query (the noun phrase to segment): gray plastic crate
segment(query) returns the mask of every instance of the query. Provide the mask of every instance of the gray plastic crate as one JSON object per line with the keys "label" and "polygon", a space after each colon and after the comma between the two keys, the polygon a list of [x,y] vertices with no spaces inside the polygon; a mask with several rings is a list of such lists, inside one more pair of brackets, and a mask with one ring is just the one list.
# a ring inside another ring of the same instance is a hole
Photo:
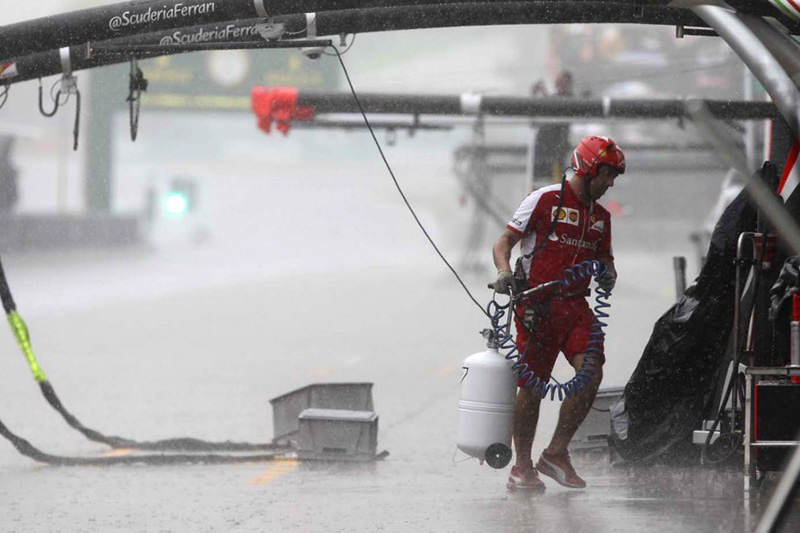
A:
{"label": "gray plastic crate", "polygon": [[332,409],[319,409],[311,408],[303,411],[299,417],[299,430],[297,438],[297,456],[302,459],[350,460],[375,460],[377,445],[378,415],[371,411]]}
{"label": "gray plastic crate", "polygon": [[598,390],[593,406],[576,432],[569,445],[569,451],[578,451],[607,448],[611,420],[609,410],[611,405],[620,399],[624,391],[623,386]]}
{"label": "gray plastic crate", "polygon": [[299,428],[299,416],[305,410],[310,408],[329,409],[339,409],[359,411],[374,411],[372,395],[372,383],[320,383],[309,385],[274,398],[270,400],[273,413],[273,443],[291,446],[296,439]]}

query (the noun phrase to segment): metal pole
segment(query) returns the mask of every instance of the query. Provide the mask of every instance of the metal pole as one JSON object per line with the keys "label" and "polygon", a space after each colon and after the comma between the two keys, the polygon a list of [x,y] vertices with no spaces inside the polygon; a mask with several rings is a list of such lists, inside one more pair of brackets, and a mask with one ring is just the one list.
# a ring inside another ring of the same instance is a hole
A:
{"label": "metal pole", "polygon": [[91,43],[88,47],[88,58],[118,57],[127,60],[134,58],[138,59],[201,51],[227,50],[262,49],[289,49],[307,47],[329,47],[333,42],[329,39],[313,39],[315,40],[259,41],[225,42],[207,43],[196,43],[176,45],[124,45],[100,43]]}
{"label": "metal pole", "polygon": [[794,39],[767,22],[763,18],[745,14],[737,14],[736,16],[748,27],[755,37],[759,39],[785,71],[796,86],[800,83],[800,47]]}
{"label": "metal pole", "polygon": [[683,296],[686,290],[686,258],[682,256],[673,257],[673,266],[675,278],[676,296],[676,300],[679,301]]}
{"label": "metal pole", "polygon": [[[572,98],[541,98],[469,95],[475,97],[468,99],[454,95],[362,93],[359,98],[367,113],[452,115],[469,116],[504,116],[554,118],[657,119],[672,118],[688,118],[692,116],[687,107],[687,101],[679,99],[594,99]],[[759,119],[775,115],[776,109],[770,102],[737,102],[718,100],[700,100],[698,104],[704,106],[711,117],[738,120]],[[350,93],[300,90],[297,105],[314,107],[316,113],[355,113],[359,111]],[[733,143],[737,146],[741,143],[737,140]]]}
{"label": "metal pole", "polygon": [[535,187],[535,168],[536,164],[535,157],[535,151],[539,128],[532,124],[529,130],[529,136],[528,149],[526,161],[526,173],[529,183],[529,187],[532,191]]}
{"label": "metal pole", "polygon": [[744,418],[744,459],[743,463],[744,475],[744,496],[747,501],[749,498],[753,474],[751,449],[752,433],[752,376],[745,372],[745,395]]}
{"label": "metal pole", "polygon": [[[732,361],[734,365],[731,370],[730,380],[737,379],[738,373],[738,366],[735,362],[740,361],[739,353],[740,349],[739,343],[741,326],[741,305],[742,293],[741,284],[742,264],[743,260],[742,256],[742,252],[745,239],[753,240],[754,234],[750,232],[740,233],[737,243],[736,261],[735,268],[734,308],[733,312],[734,316],[733,329],[732,352]],[[732,400],[731,426],[731,430],[735,431],[735,408]],[[733,398],[737,397],[738,391],[734,388],[732,391]],[[725,405],[721,405],[722,410]]]}
{"label": "metal pole", "polygon": [[[756,142],[756,124],[748,120],[744,125],[744,139],[745,151],[748,168],[753,168],[757,167],[755,150]],[[743,95],[745,101],[753,101],[753,75],[745,65],[743,68]]]}

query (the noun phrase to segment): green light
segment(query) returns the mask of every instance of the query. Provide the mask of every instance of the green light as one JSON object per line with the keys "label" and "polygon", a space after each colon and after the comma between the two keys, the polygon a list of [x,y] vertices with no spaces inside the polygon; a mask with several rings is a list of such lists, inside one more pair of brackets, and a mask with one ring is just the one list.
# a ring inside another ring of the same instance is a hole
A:
{"label": "green light", "polygon": [[166,211],[171,214],[175,214],[176,215],[185,213],[188,208],[188,198],[183,194],[173,192],[167,196],[164,206]]}

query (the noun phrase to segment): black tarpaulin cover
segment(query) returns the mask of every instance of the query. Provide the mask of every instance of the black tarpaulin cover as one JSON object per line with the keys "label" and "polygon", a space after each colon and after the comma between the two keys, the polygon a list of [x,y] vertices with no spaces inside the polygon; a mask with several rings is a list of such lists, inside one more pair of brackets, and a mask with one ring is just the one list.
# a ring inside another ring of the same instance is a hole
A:
{"label": "black tarpaulin cover", "polygon": [[713,232],[706,262],[694,284],[687,289],[684,296],[657,321],[643,354],[624,391],[623,398],[612,409],[612,427],[611,444],[625,462],[642,464],[685,459],[687,454],[698,454],[691,444],[692,431],[698,427],[714,401],[714,390],[719,369],[727,364],[726,351],[733,321],[736,245],[740,232],[755,230],[756,212],[750,205],[747,193],[743,191],[728,207],[720,218]]}

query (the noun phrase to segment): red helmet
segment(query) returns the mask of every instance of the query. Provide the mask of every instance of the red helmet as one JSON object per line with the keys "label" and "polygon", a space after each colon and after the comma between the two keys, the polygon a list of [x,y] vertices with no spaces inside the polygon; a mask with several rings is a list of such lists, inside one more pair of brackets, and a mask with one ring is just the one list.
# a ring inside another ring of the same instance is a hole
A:
{"label": "red helmet", "polygon": [[592,178],[596,176],[598,170],[601,165],[610,165],[620,174],[625,173],[625,158],[623,152],[613,140],[609,138],[596,136],[590,136],[582,139],[573,152],[571,160],[571,166],[578,176],[588,176]]}

